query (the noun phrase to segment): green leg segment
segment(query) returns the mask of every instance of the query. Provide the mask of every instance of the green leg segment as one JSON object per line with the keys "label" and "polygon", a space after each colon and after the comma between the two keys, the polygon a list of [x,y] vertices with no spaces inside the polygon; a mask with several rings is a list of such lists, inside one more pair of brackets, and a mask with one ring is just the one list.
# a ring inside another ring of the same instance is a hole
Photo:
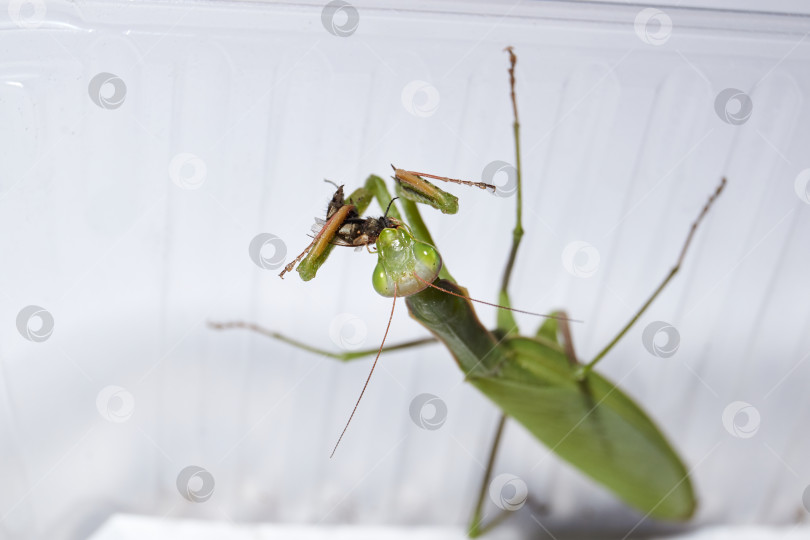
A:
{"label": "green leg segment", "polygon": [[[283,342],[303,350],[345,362],[377,354],[379,350],[378,348],[344,352],[345,353],[337,353],[313,347],[304,343],[288,337],[280,333],[267,329],[256,324],[242,321],[232,321],[223,323],[209,322],[208,326],[213,329],[219,330],[236,329],[246,329]],[[438,340],[432,336],[385,347],[382,350],[383,353],[417,347],[437,342]]]}

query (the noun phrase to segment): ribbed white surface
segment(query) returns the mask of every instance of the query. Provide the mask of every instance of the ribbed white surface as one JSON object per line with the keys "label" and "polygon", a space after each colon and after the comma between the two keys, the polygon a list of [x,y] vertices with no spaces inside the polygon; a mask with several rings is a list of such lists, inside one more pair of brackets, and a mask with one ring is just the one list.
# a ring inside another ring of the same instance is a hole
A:
{"label": "ribbed white surface", "polygon": [[[647,45],[633,30],[640,6],[577,6],[549,3],[455,5],[381,10],[358,2],[359,27],[346,39],[328,34],[321,22],[321,5],[73,3],[50,1],[38,28],[21,28],[0,11],[0,366],[0,537],[83,538],[113,511],[232,520],[331,523],[458,525],[468,520],[497,416],[495,409],[464,381],[452,358],[439,347],[385,355],[335,459],[327,459],[371,364],[367,360],[343,365],[246,332],[212,332],[206,320],[250,319],[319,347],[334,349],[329,326],[341,313],[354,314],[367,331],[364,347],[378,346],[391,305],[369,287],[374,257],[339,247],[312,283],[257,268],[247,251],[256,234],[270,232],[286,241],[288,260],[305,247],[314,215],[321,217],[332,189],[322,178],[358,186],[370,172],[388,176],[389,165],[477,180],[488,162],[514,160],[504,45],[516,46],[525,177],[525,236],[513,282],[514,305],[539,312],[561,307],[587,323],[573,327],[578,355],[589,359],[612,337],[670,269],[692,220],[723,174],[729,187],[702,228],[681,274],[600,367],[649,410],[693,469],[701,504],[695,523],[789,523],[807,517],[801,497],[809,482],[810,362],[810,207],[795,192],[796,175],[810,167],[810,39],[808,18],[665,8],[674,29],[662,46]],[[546,512],[525,507],[521,514],[527,534],[539,534],[536,518],[552,530],[603,528],[624,535],[641,518],[551,454],[519,427],[510,423],[495,472],[520,476]],[[511,236],[514,200],[456,188],[462,210],[454,217],[423,211],[447,265],[474,296],[493,301]],[[206,503],[188,503],[176,490],[177,474],[188,465],[202,466],[215,478],[215,494]],[[448,404],[447,423],[435,431],[418,429],[407,413],[413,397],[428,391]],[[680,348],[672,358],[654,358],[642,345],[642,329],[657,319],[671,323],[681,334]],[[739,127],[722,122],[714,110],[715,96],[729,86],[750,94],[754,113]],[[19,311],[29,305],[40,305],[54,316],[54,334],[44,342],[25,341],[15,326]],[[561,253],[571,241],[586,241],[598,250],[601,265],[591,278],[577,278],[564,269]],[[734,401],[749,402],[761,415],[759,430],[750,438],[734,438],[722,425],[723,410]],[[89,99],[88,84],[100,72],[113,73],[127,84],[121,107],[105,110]],[[122,422],[107,422],[96,407],[100,391],[113,384],[131,393],[135,411]],[[170,179],[169,164],[181,152],[199,156],[208,171],[199,189],[183,189]],[[440,96],[435,113],[424,118],[409,113],[401,93],[415,79],[431,84]],[[389,343],[425,335],[399,302]],[[532,332],[538,321],[519,316],[524,332]],[[485,308],[481,319],[491,324],[495,310]]]}
{"label": "ribbed white surface", "polygon": [[[166,520],[148,516],[115,515],[90,538],[94,540],[118,540],[122,538],[140,538],[180,540],[195,539],[202,537],[235,540],[265,540],[283,538],[294,540],[319,540],[326,537],[338,539],[361,540],[460,540],[468,537],[460,528],[440,527],[395,527],[373,526],[321,526],[285,524],[236,524],[223,521],[212,523],[208,521],[182,519]],[[679,535],[656,536],[650,540],[804,540],[810,531],[805,527],[715,526]],[[487,539],[513,538],[517,532],[507,526],[488,533]]]}

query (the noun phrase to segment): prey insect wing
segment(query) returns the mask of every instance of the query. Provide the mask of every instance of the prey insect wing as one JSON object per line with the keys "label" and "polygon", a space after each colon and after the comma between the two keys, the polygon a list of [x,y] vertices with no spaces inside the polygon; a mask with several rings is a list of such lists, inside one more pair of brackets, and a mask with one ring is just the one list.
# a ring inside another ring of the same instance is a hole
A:
{"label": "prey insect wing", "polygon": [[311,226],[311,232],[316,235],[320,233],[326,223],[326,221],[316,217],[315,219],[315,223]]}
{"label": "prey insect wing", "polygon": [[[336,246],[347,247],[353,247],[362,249],[363,246],[357,246],[335,237],[330,241],[330,245]],[[317,234],[321,231],[322,227],[316,228],[313,225],[313,231],[314,235],[310,234],[306,235],[314,239]]]}

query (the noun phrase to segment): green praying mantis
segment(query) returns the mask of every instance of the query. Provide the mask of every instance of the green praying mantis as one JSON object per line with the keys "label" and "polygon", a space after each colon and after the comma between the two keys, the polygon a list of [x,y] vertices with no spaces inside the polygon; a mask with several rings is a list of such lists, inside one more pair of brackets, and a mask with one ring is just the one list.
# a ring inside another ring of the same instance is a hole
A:
{"label": "green praying mantis", "polygon": [[[518,422],[554,452],[646,516],[663,520],[686,520],[693,515],[697,504],[689,473],[680,457],[645,411],[613,383],[593,369],[639,319],[680,269],[696,230],[725,186],[724,178],[693,222],[675,265],[634,316],[592,360],[584,364],[575,355],[568,315],[561,310],[548,315],[533,336],[519,335],[513,312],[531,313],[512,308],[508,286],[523,234],[519,121],[515,87],[516,54],[508,46],[510,83],[517,180],[516,222],[497,304],[481,303],[499,307],[496,329],[487,329],[476,316],[469,293],[453,279],[421,217],[417,203],[429,205],[448,215],[457,212],[457,198],[431,183],[427,178],[493,190],[495,186],[393,168],[396,198],[392,198],[382,178],[373,175],[346,199],[340,185],[328,206],[327,215],[309,246],[281,272],[281,276],[295,268],[304,281],[312,279],[336,245],[376,247],[377,263],[372,274],[372,285],[379,294],[393,299],[391,314],[381,345],[376,349],[339,354],[323,351],[257,325],[243,322],[211,323],[213,328],[247,328],[313,352],[345,361],[377,354],[368,377],[332,454],[336,450],[351,421],[382,353],[440,341],[455,359],[467,380],[503,411],[495,433],[481,487],[467,533],[473,538],[485,533],[508,515],[507,510],[484,525],[482,515],[488,486],[507,416]],[[384,347],[397,299],[404,297],[411,316],[435,337]],[[362,217],[374,198],[386,212],[381,218]]]}

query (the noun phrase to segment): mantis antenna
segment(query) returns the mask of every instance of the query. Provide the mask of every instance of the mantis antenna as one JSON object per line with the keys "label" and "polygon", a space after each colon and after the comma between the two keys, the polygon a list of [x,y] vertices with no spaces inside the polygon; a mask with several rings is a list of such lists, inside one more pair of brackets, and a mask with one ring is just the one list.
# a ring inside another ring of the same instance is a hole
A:
{"label": "mantis antenna", "polygon": [[393,317],[397,295],[397,286],[395,282],[394,287],[394,293],[391,311],[384,335],[378,351],[368,376],[365,382],[361,392],[356,402],[349,418],[330,455],[330,459],[333,457],[352,420],[354,415],[367,387],[382,351]]}
{"label": "mantis antenna", "polygon": [[557,315],[551,315],[543,314],[522,310],[480,300],[445,289],[427,281],[414,273],[415,278],[428,286],[451,295],[500,309],[505,309],[514,312],[526,314],[550,319],[563,320],[570,322],[582,323],[582,320],[568,318]]}

